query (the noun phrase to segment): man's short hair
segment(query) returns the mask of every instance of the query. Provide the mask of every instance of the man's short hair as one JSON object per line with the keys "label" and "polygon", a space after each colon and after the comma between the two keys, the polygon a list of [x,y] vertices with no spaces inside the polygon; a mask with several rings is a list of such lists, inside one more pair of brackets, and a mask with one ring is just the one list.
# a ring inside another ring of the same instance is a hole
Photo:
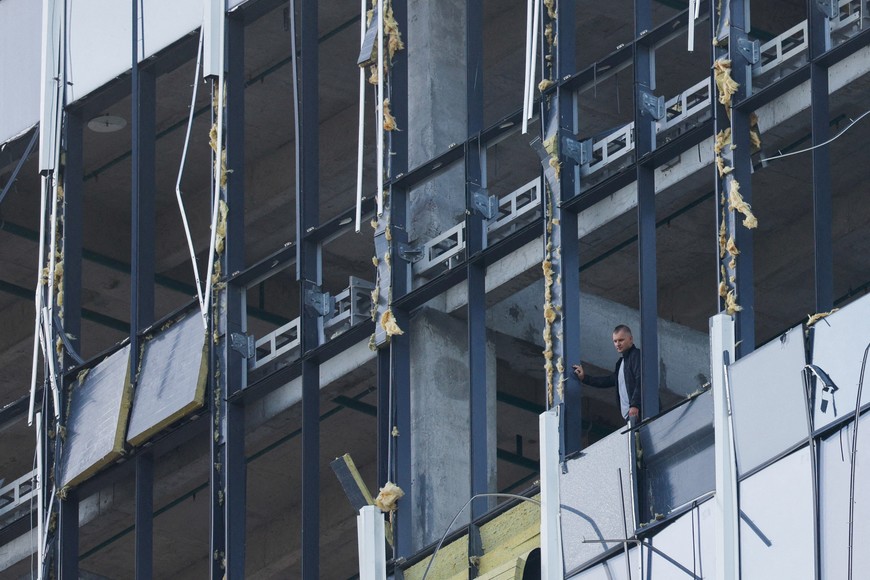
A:
{"label": "man's short hair", "polygon": [[630,336],[632,336],[632,333],[631,328],[624,324],[620,324],[614,328],[613,334],[616,334],[624,331],[625,332]]}

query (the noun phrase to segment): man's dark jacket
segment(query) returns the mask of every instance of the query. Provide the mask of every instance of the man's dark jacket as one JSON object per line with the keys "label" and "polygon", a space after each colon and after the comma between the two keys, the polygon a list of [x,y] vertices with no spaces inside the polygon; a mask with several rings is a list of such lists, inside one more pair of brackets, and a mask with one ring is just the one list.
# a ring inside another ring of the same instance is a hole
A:
{"label": "man's dark jacket", "polygon": [[624,352],[616,364],[614,372],[612,374],[599,377],[585,376],[584,383],[592,387],[601,388],[617,387],[617,403],[619,408],[618,376],[621,363],[626,364],[625,371],[625,378],[630,407],[637,407],[640,411],[641,407],[641,360],[640,351],[636,346],[632,345],[630,349]]}

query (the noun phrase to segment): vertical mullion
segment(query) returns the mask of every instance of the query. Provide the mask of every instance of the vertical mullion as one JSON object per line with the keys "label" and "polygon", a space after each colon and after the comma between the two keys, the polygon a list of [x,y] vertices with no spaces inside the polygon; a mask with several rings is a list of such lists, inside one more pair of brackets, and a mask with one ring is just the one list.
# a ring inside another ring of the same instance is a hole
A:
{"label": "vertical mullion", "polygon": [[59,537],[58,548],[59,552],[58,565],[58,580],[78,580],[80,576],[78,564],[79,558],[79,500],[77,490],[70,490],[67,495],[59,504]]}
{"label": "vertical mullion", "polygon": [[[231,348],[233,333],[244,333],[243,307],[245,288],[228,283],[219,295],[221,324],[219,351],[222,387],[221,439],[223,456],[221,475],[224,494],[223,513],[224,523],[225,571],[228,578],[243,578],[245,573],[246,521],[246,474],[244,405],[228,402],[227,398],[241,391],[245,383],[246,360],[236,351]],[[244,269],[245,239],[244,206],[244,127],[245,123],[244,106],[244,19],[239,15],[229,15],[227,19],[227,99],[226,132],[227,166],[233,171],[228,176],[226,189],[223,193],[228,207],[225,248],[222,271],[228,276]]]}
{"label": "vertical mullion", "polygon": [[319,362],[309,354],[319,345],[319,316],[306,305],[306,291],[319,289],[321,278],[319,242],[311,238],[309,232],[317,227],[319,219],[319,149],[318,20],[318,2],[314,0],[301,0],[299,30],[300,45],[299,87],[299,132],[297,136],[297,167],[299,171],[299,189],[297,193],[297,217],[298,263],[300,299],[300,336],[302,363],[302,578],[319,578],[319,540],[320,481]]}
{"label": "vertical mullion", "polygon": [[642,418],[656,415],[659,409],[657,281],[655,176],[653,167],[649,162],[649,156],[655,148],[655,130],[654,119],[644,108],[642,100],[642,90],[651,94],[655,86],[653,66],[653,46],[643,38],[652,28],[651,0],[635,0],[634,61],[635,139],[637,200],[639,306],[640,304]]}
{"label": "vertical mullion", "polygon": [[[406,493],[402,501],[407,506],[413,505],[413,490],[411,484],[411,459],[410,326],[409,313],[404,309],[393,307],[393,313],[399,327],[405,330],[405,334],[392,336],[389,347],[390,371],[389,383],[393,399],[393,425],[399,433],[399,437],[392,437],[394,455],[391,475],[394,482]],[[389,81],[391,110],[400,127],[408,127],[408,49],[396,53],[390,68]],[[400,256],[399,245],[407,241],[407,189],[403,186],[391,185],[389,191],[389,217],[392,236],[390,251],[393,256]],[[388,149],[390,153],[389,178],[393,180],[408,170],[408,137],[406,131],[390,131]],[[412,553],[411,508],[399,509],[395,513],[394,530],[394,557],[409,557]],[[411,267],[407,261],[399,257],[392,260],[390,281],[393,302],[411,291]],[[392,0],[392,7],[399,30],[406,34],[405,43],[409,47],[413,40],[408,33],[408,9],[407,0]]]}
{"label": "vertical mullion", "polygon": [[[562,457],[580,449],[582,428],[581,386],[570,370],[572,361],[576,361],[580,350],[579,309],[579,244],[576,212],[561,209],[562,202],[572,198],[577,190],[575,182],[575,164],[570,158],[563,156],[559,159],[562,165],[557,196],[558,202],[552,210],[559,223],[554,226],[554,245],[561,249],[561,258],[558,262],[560,271],[555,283],[561,282],[557,295],[561,296],[561,343],[560,358],[564,361],[565,373],[570,376],[565,383],[562,397],[563,411],[560,415],[562,431]],[[559,0],[556,27],[556,62],[555,77],[558,84],[556,99],[558,110],[558,135],[573,138],[576,132],[573,91],[561,84],[563,80],[574,73],[576,68],[575,47],[575,0]]]}
{"label": "vertical mullion", "polygon": [[154,477],[153,456],[149,451],[137,455],[135,462],[135,489],[136,493],[135,512],[135,580],[149,580],[153,575],[153,493]]}
{"label": "vertical mullion", "polygon": [[[750,130],[749,113],[740,108],[740,102],[749,96],[747,89],[751,80],[751,67],[738,49],[734,29],[738,29],[738,34],[745,34],[749,29],[748,0],[731,0],[732,41],[728,45],[728,54],[732,64],[732,77],[739,85],[731,111],[731,135],[733,146],[733,171],[731,175],[740,185],[740,192],[747,203],[752,205],[752,166],[750,154]],[[754,351],[755,341],[754,236],[751,230],[742,225],[736,215],[732,215],[730,231],[740,251],[737,261],[736,276],[737,293],[742,310],[737,312],[736,321],[737,359]]]}
{"label": "vertical mullion", "polygon": [[817,6],[813,0],[808,0],[807,5],[809,32],[811,115],[813,192],[814,224],[814,264],[815,308],[816,312],[830,311],[833,306],[832,194],[829,148],[818,146],[829,139],[829,93],[828,68],[816,60],[827,50],[829,43],[829,21]]}
{"label": "vertical mullion", "polygon": [[[131,285],[131,314],[130,319],[131,369],[138,369],[141,341],[139,334],[154,321],[155,225],[155,214],[156,86],[154,71],[139,64],[139,21],[138,0],[132,0],[132,38],[131,71],[132,132]],[[136,579],[151,579],[153,568],[153,467],[148,459],[143,459],[142,472],[137,458],[135,513],[137,529],[135,544]],[[130,378],[135,390],[138,377],[134,375]]]}
{"label": "vertical mullion", "polygon": [[[466,245],[468,317],[467,328],[469,360],[469,407],[471,436],[470,445],[470,490],[472,496],[488,492],[488,479],[487,418],[486,319],[485,288],[486,265],[473,259],[486,247],[485,220],[479,211],[475,211],[474,197],[476,193],[484,194],[481,151],[485,145],[480,142],[479,135],[483,125],[483,48],[482,44],[483,30],[482,0],[466,0],[466,81],[467,133],[470,138],[465,149],[466,197]],[[488,501],[476,501],[471,504],[471,521],[487,512]]]}

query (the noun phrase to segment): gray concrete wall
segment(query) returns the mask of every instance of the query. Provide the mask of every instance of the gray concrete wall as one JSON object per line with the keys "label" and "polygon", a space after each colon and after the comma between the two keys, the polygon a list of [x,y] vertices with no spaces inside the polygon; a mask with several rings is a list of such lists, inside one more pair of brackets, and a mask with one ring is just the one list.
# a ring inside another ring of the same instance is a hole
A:
{"label": "gray concrete wall", "polygon": [[[470,429],[468,357],[466,322],[430,309],[423,309],[411,320],[411,410],[413,431],[411,437],[412,502],[410,507],[413,511],[412,550],[416,551],[438,540],[444,533],[451,520],[470,497]],[[488,458],[489,490],[496,491],[496,383],[495,344],[487,340],[487,406],[488,420],[487,433],[488,449],[493,452]],[[468,524],[470,511],[466,510],[457,520],[454,529]]]}

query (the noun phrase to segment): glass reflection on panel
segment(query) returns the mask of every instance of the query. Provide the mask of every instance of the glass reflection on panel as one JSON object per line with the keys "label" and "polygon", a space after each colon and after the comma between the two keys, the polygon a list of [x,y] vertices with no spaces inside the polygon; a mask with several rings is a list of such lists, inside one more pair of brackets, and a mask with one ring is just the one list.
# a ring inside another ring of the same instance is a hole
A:
{"label": "glass reflection on panel", "polygon": [[639,429],[641,466],[638,479],[639,523],[651,522],[715,489],[714,464],[713,400],[711,391],[706,391],[688,402],[675,408]]}

